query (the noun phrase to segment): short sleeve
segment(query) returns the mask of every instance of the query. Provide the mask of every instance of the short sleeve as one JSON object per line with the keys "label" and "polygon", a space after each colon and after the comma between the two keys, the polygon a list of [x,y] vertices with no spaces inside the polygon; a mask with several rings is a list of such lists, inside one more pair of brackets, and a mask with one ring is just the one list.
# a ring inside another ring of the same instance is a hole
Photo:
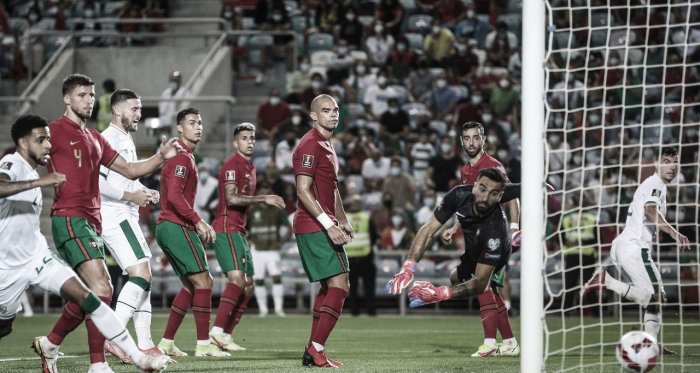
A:
{"label": "short sleeve", "polygon": [[644,203],[645,205],[649,203],[662,204],[661,195],[662,197],[662,192],[665,186],[658,178],[654,178],[645,189],[644,194]]}
{"label": "short sleeve", "polygon": [[239,184],[239,180],[241,176],[236,168],[235,163],[231,162],[223,168],[220,171],[223,176],[223,185],[232,184]]}
{"label": "short sleeve", "polygon": [[102,149],[102,156],[100,160],[100,164],[106,167],[110,167],[117,158],[119,154],[100,133],[94,130],[93,135],[98,141]]}
{"label": "short sleeve", "polygon": [[0,174],[4,174],[8,176],[10,180],[18,180],[18,168],[20,165],[15,161],[11,155],[7,155],[0,160]]}
{"label": "short sleeve", "polygon": [[298,175],[305,175],[315,177],[316,171],[318,164],[321,160],[318,158],[318,154],[315,148],[311,146],[314,142],[306,142],[297,148],[293,161],[294,172]]}
{"label": "short sleeve", "polygon": [[441,224],[445,224],[453,215],[456,211],[460,203],[457,190],[459,189],[459,185],[446,194],[441,202],[434,211],[434,216]]}

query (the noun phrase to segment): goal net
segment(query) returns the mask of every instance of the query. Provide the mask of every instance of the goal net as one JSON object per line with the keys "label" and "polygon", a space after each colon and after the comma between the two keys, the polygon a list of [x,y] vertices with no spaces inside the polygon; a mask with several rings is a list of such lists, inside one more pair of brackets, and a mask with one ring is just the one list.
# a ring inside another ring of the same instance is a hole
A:
{"label": "goal net", "polygon": [[544,285],[544,362],[546,371],[620,371],[615,356],[615,345],[623,334],[632,330],[644,330],[642,307],[618,296],[610,290],[594,291],[583,300],[580,291],[595,269],[601,266],[617,279],[628,283],[626,276],[615,269],[609,256],[612,241],[623,229],[633,195],[640,183],[655,172],[654,162],[661,147],[676,146],[679,154],[678,176],[668,185],[666,220],[690,239],[692,249],[682,252],[669,234],[659,233],[650,253],[660,273],[667,297],[658,338],[663,346],[679,353],[673,356],[660,356],[659,372],[700,371],[700,310],[698,296],[698,253],[697,249],[700,105],[700,1],[661,0],[546,1],[545,110],[545,180],[557,190],[549,197],[545,212]]}

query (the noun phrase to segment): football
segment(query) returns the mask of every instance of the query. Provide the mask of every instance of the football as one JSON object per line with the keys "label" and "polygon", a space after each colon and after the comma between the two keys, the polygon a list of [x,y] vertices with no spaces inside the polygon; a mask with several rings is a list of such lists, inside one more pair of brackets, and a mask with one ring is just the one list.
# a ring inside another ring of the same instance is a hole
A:
{"label": "football", "polygon": [[640,331],[632,331],[624,335],[617,344],[616,355],[619,362],[625,371],[632,372],[649,372],[655,367],[659,352],[659,347],[655,338],[646,332]]}

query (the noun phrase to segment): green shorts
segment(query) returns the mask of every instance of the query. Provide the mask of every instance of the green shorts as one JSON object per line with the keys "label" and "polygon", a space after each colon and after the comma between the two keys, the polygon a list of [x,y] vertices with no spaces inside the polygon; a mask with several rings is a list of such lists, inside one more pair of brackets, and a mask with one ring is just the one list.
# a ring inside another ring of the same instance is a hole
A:
{"label": "green shorts", "polygon": [[326,231],[304,234],[297,234],[296,239],[303,266],[310,282],[316,282],[343,273],[349,272],[348,260],[343,246],[334,245],[330,239]]}
{"label": "green shorts", "polygon": [[225,275],[228,271],[237,270],[245,272],[249,278],[255,275],[251,253],[249,246],[244,236],[239,233],[223,233],[217,232],[214,247],[215,253],[222,271]]}
{"label": "green shorts", "polygon": [[502,267],[499,271],[493,273],[491,277],[491,281],[500,287],[503,287],[504,285],[506,267]]}
{"label": "green shorts", "polygon": [[189,230],[183,226],[169,221],[163,221],[156,226],[156,239],[158,244],[165,254],[178,277],[182,277],[186,275],[208,271],[208,266],[203,246],[201,241],[194,230]]}
{"label": "green shorts", "polygon": [[82,262],[94,259],[104,259],[104,244],[102,236],[98,234],[96,228],[89,223],[86,219],[78,217],[52,216],[52,231],[54,242],[61,257],[74,269]]}

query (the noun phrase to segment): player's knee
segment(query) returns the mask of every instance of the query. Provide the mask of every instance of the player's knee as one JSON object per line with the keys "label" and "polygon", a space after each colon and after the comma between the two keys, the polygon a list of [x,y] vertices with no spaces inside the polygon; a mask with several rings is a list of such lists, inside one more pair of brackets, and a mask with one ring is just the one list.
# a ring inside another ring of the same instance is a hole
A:
{"label": "player's knee", "polygon": [[281,276],[279,275],[275,276],[272,277],[273,283],[274,284],[281,284],[282,282]]}
{"label": "player's knee", "polygon": [[264,284],[264,280],[262,279],[258,279],[254,280],[254,285],[257,286],[263,286]]}

